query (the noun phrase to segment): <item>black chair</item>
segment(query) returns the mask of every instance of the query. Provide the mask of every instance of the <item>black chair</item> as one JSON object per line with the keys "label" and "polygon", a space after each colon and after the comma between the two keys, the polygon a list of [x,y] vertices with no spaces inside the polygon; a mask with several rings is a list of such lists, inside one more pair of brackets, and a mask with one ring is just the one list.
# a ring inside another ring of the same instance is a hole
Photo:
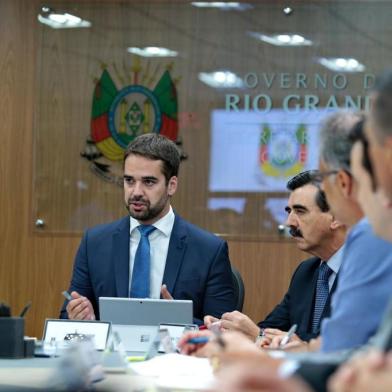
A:
{"label": "black chair", "polygon": [[231,266],[232,272],[236,302],[236,305],[235,310],[242,312],[244,300],[245,293],[244,284],[241,276],[238,270],[233,266]]}

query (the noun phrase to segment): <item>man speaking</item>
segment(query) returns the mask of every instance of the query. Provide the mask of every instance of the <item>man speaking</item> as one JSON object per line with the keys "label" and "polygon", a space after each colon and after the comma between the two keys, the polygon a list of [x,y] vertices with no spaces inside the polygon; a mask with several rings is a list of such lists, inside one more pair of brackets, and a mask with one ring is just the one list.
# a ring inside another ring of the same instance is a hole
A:
{"label": "man speaking", "polygon": [[185,299],[193,301],[194,318],[201,321],[207,313],[219,317],[224,313],[235,308],[234,292],[227,243],[214,235],[187,222],[173,211],[170,201],[177,189],[180,154],[175,144],[165,137],[152,133],[142,135],[134,139],[127,148],[124,159],[124,191],[125,203],[129,216],[108,224],[100,225],[87,230],[83,237],[75,260],[72,278],[69,290],[73,299],[64,303],[60,317],[65,318],[85,320],[99,319],[98,297],[164,298]]}

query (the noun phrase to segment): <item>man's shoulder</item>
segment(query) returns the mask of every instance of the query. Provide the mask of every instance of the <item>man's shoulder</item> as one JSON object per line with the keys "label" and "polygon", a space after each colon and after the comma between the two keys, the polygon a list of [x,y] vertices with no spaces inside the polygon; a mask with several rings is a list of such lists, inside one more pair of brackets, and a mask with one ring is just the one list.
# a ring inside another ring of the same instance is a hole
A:
{"label": "man's shoulder", "polygon": [[299,264],[294,274],[299,273],[313,273],[319,266],[321,261],[320,258],[316,257],[310,257]]}
{"label": "man's shoulder", "polygon": [[352,240],[358,237],[363,236],[371,235],[372,233],[372,229],[370,224],[367,218],[365,216],[353,225],[349,231],[347,238],[348,238],[348,241]]}
{"label": "man's shoulder", "polygon": [[225,241],[213,233],[191,223],[180,216],[176,213],[175,223],[173,229],[175,229],[182,232],[196,240],[206,241],[213,243],[221,243]]}
{"label": "man's shoulder", "polygon": [[129,226],[129,217],[127,216],[122,218],[115,221],[103,224],[97,225],[87,229],[86,232],[90,236],[96,236],[107,235],[114,232],[118,230],[124,229]]}
{"label": "man's shoulder", "polygon": [[[376,251],[381,253],[385,252],[389,253],[392,249],[392,244],[380,237],[375,234],[373,229],[367,218],[363,218],[352,227],[347,239],[346,244],[346,249],[345,256],[350,257],[353,247],[358,253],[363,251],[368,253]],[[363,261],[369,262],[368,261],[365,256]],[[354,257],[357,257],[356,253]]]}

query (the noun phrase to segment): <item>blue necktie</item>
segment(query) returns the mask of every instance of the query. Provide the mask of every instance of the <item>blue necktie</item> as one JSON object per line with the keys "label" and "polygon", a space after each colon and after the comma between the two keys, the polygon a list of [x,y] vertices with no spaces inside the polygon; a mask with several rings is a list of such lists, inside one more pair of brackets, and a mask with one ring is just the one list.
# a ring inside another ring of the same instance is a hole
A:
{"label": "blue necktie", "polygon": [[130,298],[148,298],[150,295],[150,245],[148,237],[150,233],[154,231],[156,227],[149,225],[141,225],[137,227],[140,233],[140,240],[136,252],[133,267],[131,284],[130,291]]}
{"label": "blue necktie", "polygon": [[318,333],[322,314],[329,295],[329,278],[333,271],[327,264],[326,262],[322,262],[319,268],[319,270],[316,288],[316,294],[314,312],[313,311],[312,332],[314,333]]}

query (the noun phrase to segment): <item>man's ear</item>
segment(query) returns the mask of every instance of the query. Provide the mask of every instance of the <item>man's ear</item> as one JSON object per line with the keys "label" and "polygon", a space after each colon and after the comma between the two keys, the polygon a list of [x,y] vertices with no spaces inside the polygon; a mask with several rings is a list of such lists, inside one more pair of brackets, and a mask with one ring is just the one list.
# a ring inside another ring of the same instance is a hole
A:
{"label": "man's ear", "polygon": [[337,183],[341,191],[345,198],[347,198],[351,196],[353,191],[353,179],[347,172],[343,170],[339,170],[337,174]]}
{"label": "man's ear", "polygon": [[168,191],[167,189],[168,196],[173,196],[175,193],[177,188],[178,178],[175,176],[174,176],[170,178],[168,184]]}
{"label": "man's ear", "polygon": [[337,220],[333,217],[332,216],[332,221],[330,225],[331,230],[336,230],[340,228],[345,227],[345,225],[341,222],[338,220]]}

